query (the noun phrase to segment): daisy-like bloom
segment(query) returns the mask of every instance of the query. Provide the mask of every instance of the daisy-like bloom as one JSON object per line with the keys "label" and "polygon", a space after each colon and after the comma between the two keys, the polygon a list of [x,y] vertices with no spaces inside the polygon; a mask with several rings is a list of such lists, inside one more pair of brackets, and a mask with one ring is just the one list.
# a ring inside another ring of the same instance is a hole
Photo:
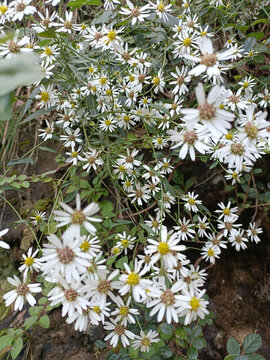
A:
{"label": "daisy-like bloom", "polygon": [[56,55],[57,57],[60,53],[60,49],[55,45],[49,46],[49,45],[43,48],[43,52],[40,55],[40,56],[42,59],[43,57],[46,62],[46,64],[52,64],[56,59]]}
{"label": "daisy-like bloom", "polygon": [[191,225],[190,222],[191,221],[190,219],[186,220],[185,216],[183,219],[179,219],[179,222],[180,226],[174,226],[174,228],[177,232],[177,234],[181,240],[188,240],[189,238],[193,238],[195,234],[194,226],[193,222]]}
{"label": "daisy-like bloom", "polygon": [[106,259],[103,259],[103,254],[101,250],[95,257],[90,260],[90,266],[87,267],[87,273],[83,274],[81,278],[81,279],[88,278],[92,278],[96,279],[98,278],[98,274],[102,273],[106,274],[106,265],[103,264],[106,262]]}
{"label": "daisy-like bloom", "polygon": [[171,74],[176,80],[171,81],[170,84],[172,85],[176,85],[172,91],[173,94],[179,94],[180,96],[184,94],[188,91],[188,87],[185,85],[191,81],[191,76],[187,75],[188,68],[183,66],[181,69],[181,70],[176,66],[175,71],[176,69],[176,74],[175,72],[171,72]]}
{"label": "daisy-like bloom", "polygon": [[143,201],[147,203],[151,198],[150,191],[149,187],[146,185],[142,186],[138,183],[135,183],[135,189],[132,189],[128,195],[128,197],[133,198],[130,203],[135,203],[133,202],[137,201],[138,205],[142,206],[143,205]]}
{"label": "daisy-like bloom", "polygon": [[228,168],[234,168],[236,172],[241,172],[243,168],[243,164],[244,162],[248,165],[252,166],[256,159],[257,158],[261,157],[256,146],[251,147],[248,141],[244,141],[242,142],[239,140],[232,141],[228,140],[224,146],[215,151],[216,155],[221,162],[228,164]]}
{"label": "daisy-like bloom", "polygon": [[211,244],[219,248],[219,249],[222,248],[226,249],[227,247],[227,241],[224,241],[222,240],[224,233],[219,234],[219,233],[217,234],[213,232],[207,235],[208,240],[209,238],[210,243],[206,243],[206,245]]}
{"label": "daisy-like bloom", "polygon": [[99,126],[101,130],[107,132],[107,131],[112,132],[116,129],[116,125],[117,123],[116,118],[115,120],[111,114],[110,114],[106,117],[108,118],[101,118],[103,119],[99,122]]}
{"label": "daisy-like bloom", "polygon": [[203,142],[205,135],[204,137],[205,130],[203,126],[199,126],[199,124],[195,124],[197,125],[191,126],[183,127],[179,132],[177,128],[168,130],[166,134],[170,135],[169,140],[176,143],[176,144],[171,147],[171,149],[181,147],[179,151],[179,156],[181,159],[185,159],[188,153],[192,161],[195,161],[196,156],[194,151],[196,150],[203,155],[209,149],[209,145],[208,145]]}
{"label": "daisy-like bloom", "polygon": [[179,295],[181,304],[178,309],[178,316],[180,317],[185,316],[185,319],[184,324],[187,325],[194,321],[199,317],[199,318],[204,319],[206,314],[210,313],[209,312],[206,308],[209,302],[203,299],[203,295],[204,295],[206,290],[203,290],[197,293],[191,292],[189,292],[184,289],[183,291],[184,295]]}
{"label": "daisy-like bloom", "polygon": [[189,211],[198,212],[198,208],[197,205],[202,204],[202,201],[197,199],[199,195],[197,193],[195,196],[194,192],[188,192],[188,194],[180,198],[187,203],[184,204],[184,207]]}
{"label": "daisy-like bloom", "polygon": [[127,155],[120,155],[120,156],[117,160],[118,163],[123,165],[128,169],[132,170],[135,166],[137,167],[141,165],[141,161],[135,159],[136,155],[140,152],[139,151],[138,149],[133,149],[131,153],[129,149],[127,149]]}
{"label": "daisy-like bloom", "polygon": [[108,10],[115,10],[116,6],[121,3],[120,2],[119,0],[105,0],[104,4],[104,8]]}
{"label": "daisy-like bloom", "polygon": [[106,29],[105,25],[99,28],[96,28],[95,25],[91,25],[91,26],[88,30],[88,34],[86,35],[84,35],[85,40],[88,41],[89,41],[89,45],[94,48],[98,48],[102,46],[102,39],[105,33]]}
{"label": "daisy-like bloom", "polygon": [[66,152],[66,155],[69,156],[66,160],[66,163],[72,163],[73,165],[77,165],[78,163],[80,151],[82,150],[82,146],[80,146],[76,149],[73,147],[72,147],[70,152]]}
{"label": "daisy-like bloom", "polygon": [[40,260],[35,258],[38,252],[38,248],[34,253],[32,253],[33,251],[32,247],[30,247],[27,253],[27,255],[23,254],[22,257],[23,261],[23,265],[19,267],[19,271],[27,274],[29,270],[30,272],[34,272],[33,271],[39,272],[41,267],[41,262]]}
{"label": "daisy-like bloom", "polygon": [[251,79],[253,78],[251,76],[247,77],[247,75],[242,81],[238,82],[238,85],[241,85],[240,90],[243,90],[244,88],[245,93],[248,94],[253,91],[252,90],[252,89],[256,83],[255,79]]}
{"label": "daisy-like bloom", "polygon": [[27,36],[20,40],[18,40],[19,34],[19,29],[17,29],[14,35],[13,39],[8,40],[0,46],[0,57],[6,57],[6,59],[10,59],[14,57],[16,55],[20,53],[28,53],[33,51],[34,50],[28,47],[27,46],[28,42],[28,38]]}
{"label": "daisy-like bloom", "polygon": [[44,85],[41,85],[40,87],[39,94],[34,97],[40,101],[38,105],[40,108],[45,107],[45,109],[47,109],[51,107],[57,103],[58,99],[56,94],[56,90],[53,89],[53,84],[50,84],[46,89]]}
{"label": "daisy-like bloom", "polygon": [[198,227],[198,236],[201,237],[207,236],[207,234],[206,229],[207,231],[210,227],[209,228],[209,223],[206,221],[208,220],[206,216],[202,217],[204,218],[198,217],[198,218],[196,226]]}
{"label": "daisy-like bloom", "polygon": [[[6,249],[10,249],[10,246],[5,242],[0,240],[0,247]],[[0,231],[0,238],[2,238],[2,236],[3,236],[10,230],[7,228]]]}
{"label": "daisy-like bloom", "polygon": [[174,283],[171,288],[167,288],[165,284],[165,280],[163,277],[160,282],[158,287],[151,287],[149,295],[154,299],[147,304],[147,307],[153,308],[148,316],[152,316],[158,313],[157,320],[159,322],[161,322],[165,315],[167,324],[169,324],[173,321],[177,323],[179,321],[178,314],[178,308],[180,305],[180,295],[176,294],[183,289],[184,285],[182,280],[179,280]]}
{"label": "daisy-like bloom", "polygon": [[98,313],[92,310],[91,309],[89,305],[84,309],[83,309],[81,314],[75,309],[72,315],[67,318],[66,321],[69,324],[75,322],[74,327],[75,330],[82,331],[86,331],[89,321],[89,319],[92,324],[98,325],[98,324],[101,320],[101,319]]}
{"label": "daisy-like bloom", "polygon": [[170,174],[172,172],[173,168],[173,166],[169,164],[171,160],[166,158],[163,158],[162,161],[158,161],[158,163],[155,167],[154,170],[157,171],[159,170],[161,174],[162,175],[166,174]]}
{"label": "daisy-like bloom", "polygon": [[187,54],[191,54],[193,50],[197,48],[196,41],[195,43],[196,37],[195,33],[190,33],[186,30],[188,29],[184,29],[179,33],[177,41],[173,43],[174,50],[173,51],[174,57],[177,58],[177,57],[182,58]]}
{"label": "daisy-like bloom", "polygon": [[45,15],[38,11],[37,13],[39,16],[41,20],[41,22],[37,24],[32,24],[32,27],[35,32],[40,33],[46,31],[48,28],[56,26],[56,24],[54,21],[56,17],[57,19],[57,13],[55,10],[50,16],[49,11],[49,10],[47,7],[45,10]]}
{"label": "daisy-like bloom", "polygon": [[43,263],[42,270],[45,274],[49,274],[54,271],[55,273],[65,277],[69,284],[72,280],[80,281],[80,274],[85,273],[87,269],[90,265],[90,260],[92,256],[88,253],[81,250],[80,245],[85,236],[80,236],[80,229],[74,228],[69,227],[63,234],[61,240],[54,234],[48,236],[49,244],[44,244],[44,248],[42,249],[43,255],[39,260]]}
{"label": "daisy-like bloom", "polygon": [[33,1],[31,0],[15,0],[10,3],[10,6],[13,7],[13,16],[12,20],[15,21],[17,20],[21,21],[25,15],[28,15],[33,14],[36,12],[36,8],[34,6],[28,5]]}
{"label": "daisy-like bloom", "polygon": [[111,322],[105,322],[105,324],[104,328],[109,331],[112,331],[104,338],[104,342],[110,339],[110,344],[112,347],[116,347],[120,339],[123,346],[123,347],[127,347],[129,344],[129,339],[134,339],[134,335],[131,331],[127,330],[126,326],[119,324],[116,320],[112,319],[111,318]]}
{"label": "daisy-like bloom", "polygon": [[127,256],[127,251],[128,249],[132,250],[134,247],[134,242],[136,239],[136,237],[131,237],[131,235],[127,235],[126,231],[124,231],[123,234],[119,233],[118,232],[117,237],[119,240],[116,245],[118,247],[124,249],[125,256],[126,254]]}
{"label": "daisy-like bloom", "polygon": [[245,109],[248,105],[249,104],[248,101],[244,100],[242,96],[241,95],[241,91],[239,88],[236,93],[234,93],[230,90],[228,90],[227,94],[227,98],[225,99],[224,104],[225,106],[230,108],[233,111],[235,111],[237,107],[237,109],[241,109],[241,110]]}
{"label": "daisy-like bloom", "polygon": [[154,10],[159,18],[165,21],[168,20],[168,13],[172,10],[170,9],[172,5],[173,4],[166,5],[164,1],[162,0],[157,0],[156,4],[151,1],[149,3],[151,11],[152,10]]}
{"label": "daisy-like bloom", "polygon": [[[189,75],[199,76],[206,71],[207,79],[213,78],[214,84],[218,83],[223,80],[221,76],[221,69],[226,70],[228,69],[228,66],[219,64],[221,60],[222,61],[231,60],[233,57],[234,49],[230,48],[220,53],[215,53],[213,49],[213,45],[211,39],[206,37],[198,39],[197,43],[199,48],[201,52],[201,57],[188,54],[184,57],[196,63],[200,63],[195,67],[189,71]],[[237,56],[241,57],[240,52]]]}
{"label": "daisy-like bloom", "polygon": [[186,291],[194,293],[200,291],[199,288],[200,288],[205,285],[204,284],[206,279],[207,274],[206,274],[205,270],[200,270],[200,268],[198,265],[196,268],[192,265],[190,265],[190,269],[189,269],[187,274],[183,274],[181,278],[182,278],[183,282],[184,282]]}
{"label": "daisy-like bloom", "polygon": [[116,316],[116,321],[125,326],[129,323],[131,324],[135,324],[136,320],[134,319],[133,315],[139,315],[139,310],[130,308],[131,297],[129,297],[125,304],[121,297],[117,296],[118,297],[113,297],[112,299],[117,306],[117,309],[112,312],[111,314],[112,316]]}
{"label": "daisy-like bloom", "polygon": [[266,87],[264,90],[264,93],[260,93],[259,92],[258,97],[262,99],[259,103],[259,105],[266,108],[266,107],[270,105],[270,93],[268,89]]}
{"label": "daisy-like bloom", "polygon": [[46,126],[47,124],[46,128],[42,129],[39,129],[37,130],[41,132],[41,134],[39,134],[40,138],[41,136],[43,140],[46,141],[52,138],[55,127],[54,129],[54,122],[52,122],[50,123],[46,118]]}
{"label": "daisy-like bloom", "polygon": [[143,22],[145,18],[149,17],[150,14],[149,9],[149,4],[146,5],[140,8],[135,5],[133,5],[131,1],[127,0],[126,0],[126,4],[128,7],[129,8],[122,7],[119,13],[129,17],[131,18],[131,24],[134,25],[135,25],[137,21],[142,22]]}
{"label": "daisy-like bloom", "polygon": [[261,240],[258,235],[262,233],[264,233],[263,232],[262,228],[259,228],[257,227],[255,222],[251,223],[249,223],[249,229],[247,230],[247,234],[251,241],[254,241],[256,244],[261,241]]}
{"label": "daisy-like bloom", "polygon": [[97,254],[98,253],[99,253],[101,246],[97,244],[101,241],[99,240],[98,240],[97,236],[91,238],[89,234],[89,236],[81,242],[80,247],[81,251],[85,253],[87,253],[92,257],[90,258],[95,258]]}
{"label": "daisy-like bloom", "polygon": [[231,127],[231,123],[234,119],[235,115],[227,111],[220,109],[220,105],[226,97],[226,92],[224,87],[216,85],[210,91],[206,99],[203,83],[199,83],[195,90],[196,95],[198,103],[197,109],[182,109],[181,113],[184,115],[183,119],[186,123],[188,125],[196,124],[199,120],[204,126],[210,132],[213,139],[218,140],[222,134],[226,134]]}
{"label": "daisy-like bloom", "polygon": [[216,258],[219,258],[219,255],[221,252],[220,248],[212,243],[206,243],[203,247],[201,253],[203,259],[207,259],[205,260],[208,261],[212,264],[214,264]]}
{"label": "daisy-like bloom", "polygon": [[32,217],[31,215],[30,218],[31,219],[33,220],[31,221],[34,226],[36,226],[40,224],[41,223],[46,220],[46,212],[39,211],[35,211]]}
{"label": "daisy-like bloom", "polygon": [[87,164],[83,165],[83,169],[87,171],[88,172],[92,169],[96,171],[98,166],[102,166],[104,163],[101,157],[101,152],[95,149],[91,148],[89,148],[87,152],[83,152],[83,154],[84,156],[79,155],[78,158],[81,161],[86,163]]}
{"label": "daisy-like bloom", "polygon": [[92,324],[97,325],[98,325],[98,322],[95,320],[94,313],[98,314],[101,320],[102,324],[106,323],[105,322],[105,317],[110,317],[110,314],[111,310],[109,306],[111,305],[111,302],[106,303],[103,305],[102,305],[99,303],[91,301],[90,307],[91,309],[89,315],[90,319]]}
{"label": "daisy-like bloom", "polygon": [[157,137],[153,138],[153,144],[156,149],[163,149],[163,148],[168,146],[168,142],[167,139],[161,136],[159,137]]}
{"label": "daisy-like bloom", "polygon": [[22,310],[25,300],[31,305],[29,306],[33,306],[37,303],[35,299],[31,293],[38,293],[42,291],[42,288],[38,285],[40,285],[40,283],[28,284],[27,281],[27,274],[25,273],[23,277],[23,281],[21,283],[21,280],[15,275],[14,274],[13,278],[8,277],[8,281],[11,285],[15,287],[15,289],[10,291],[3,296],[3,297],[5,301],[5,305],[8,306],[12,304],[15,300],[14,311],[18,310]]}
{"label": "daisy-like bloom", "polygon": [[101,306],[105,304],[107,300],[107,296],[113,297],[112,289],[119,289],[120,285],[120,281],[113,281],[118,274],[119,272],[118,268],[111,273],[107,276],[107,272],[105,271],[97,271],[97,273],[98,277],[85,279],[85,285],[84,289],[87,293],[87,297],[92,297],[92,300],[96,302],[101,305]]}
{"label": "daisy-like bloom", "polygon": [[11,16],[12,18],[13,12],[13,8],[7,2],[7,0],[5,0],[0,2],[0,24],[4,24],[6,21],[10,21]]}
{"label": "daisy-like bloom", "polygon": [[242,226],[242,224],[237,224],[234,222],[238,219],[237,218],[233,218],[229,221],[224,221],[218,220],[218,224],[217,226],[219,230],[222,230],[222,234],[225,238],[226,237],[231,234],[231,233],[233,230],[238,228]]}
{"label": "daisy-like bloom", "polygon": [[55,31],[57,32],[62,32],[71,34],[71,33],[74,28],[75,31],[75,24],[72,23],[73,13],[72,11],[68,12],[69,11],[65,11],[65,19],[58,17],[60,21],[60,23],[58,24],[55,25],[61,27]]}
{"label": "daisy-like bloom", "polygon": [[120,295],[122,296],[132,291],[132,295],[134,300],[137,302],[142,302],[143,299],[144,301],[145,295],[145,289],[152,285],[151,281],[147,279],[142,279],[142,277],[147,271],[147,269],[145,268],[141,270],[142,264],[142,263],[137,261],[137,259],[135,259],[134,268],[132,271],[128,265],[128,264],[124,263],[124,268],[125,266],[126,273],[120,275],[119,282],[121,282],[121,285],[119,291]]}
{"label": "daisy-like bloom", "polygon": [[235,183],[239,183],[241,182],[240,180],[240,176],[241,178],[242,174],[234,170],[230,169],[226,170],[226,172],[225,179],[228,180],[232,180],[232,185],[237,184]]}
{"label": "daisy-like bloom", "polygon": [[232,230],[230,235],[228,239],[238,252],[240,249],[244,249],[243,250],[247,248],[246,242],[248,242],[248,240],[244,235],[244,230],[240,229],[236,229]]}
{"label": "daisy-like bloom", "polygon": [[238,208],[237,206],[232,208],[231,207],[231,201],[229,201],[226,206],[223,202],[218,203],[218,205],[220,209],[214,211],[219,214],[220,214],[218,219],[223,219],[225,223],[226,222],[233,222],[237,220],[239,216],[237,214]]}
{"label": "daisy-like bloom", "polygon": [[104,33],[104,34],[101,39],[102,52],[103,51],[110,49],[117,50],[119,45],[121,45],[123,44],[123,40],[121,38],[118,34],[122,32],[124,28],[120,28],[116,30],[117,29],[109,28],[110,29],[105,28]]}
{"label": "daisy-like bloom", "polygon": [[140,332],[140,335],[136,335],[134,336],[135,340],[133,340],[132,345],[132,346],[135,350],[139,348],[141,352],[148,352],[152,343],[156,343],[160,341],[159,335],[160,334],[155,331],[151,330],[150,329],[146,335],[142,329]]}
{"label": "daisy-like bloom", "polygon": [[98,204],[94,202],[90,203],[85,209],[81,210],[81,202],[79,193],[76,196],[76,210],[74,210],[69,206],[63,202],[59,204],[65,211],[60,210],[56,210],[53,212],[55,221],[60,222],[57,225],[57,227],[67,226],[65,225],[71,224],[70,228],[80,230],[80,226],[83,226],[90,234],[95,235],[97,229],[90,222],[100,222],[103,220],[92,216],[95,214],[101,209]]}
{"label": "daisy-like bloom", "polygon": [[[151,265],[155,264],[158,260],[162,259],[166,268],[171,269],[177,265],[177,259],[179,258],[180,260],[185,258],[185,255],[179,253],[186,249],[186,245],[179,245],[180,238],[178,238],[178,234],[168,234],[166,226],[162,226],[162,228],[159,234],[159,240],[149,239],[147,240],[149,244],[145,251],[146,254],[151,256]],[[177,257],[174,257],[176,253]]]}
{"label": "daisy-like bloom", "polygon": [[82,139],[80,137],[81,135],[80,130],[81,132],[80,128],[76,128],[74,131],[71,129],[67,127],[68,128],[65,128],[66,135],[60,135],[60,140],[65,142],[64,143],[63,145],[66,147],[75,147],[76,143],[82,143]]}
{"label": "daisy-like bloom", "polygon": [[162,223],[164,220],[165,218],[163,213],[163,217],[161,219],[161,214],[158,214],[154,217],[150,215],[149,216],[149,220],[145,220],[145,224],[150,227],[155,234],[156,234],[160,231],[162,227]]}
{"label": "daisy-like bloom", "polygon": [[163,76],[163,72],[161,68],[158,72],[158,74],[156,76],[152,77],[152,83],[154,87],[153,91],[156,95],[159,91],[163,91],[165,84],[165,82]]}

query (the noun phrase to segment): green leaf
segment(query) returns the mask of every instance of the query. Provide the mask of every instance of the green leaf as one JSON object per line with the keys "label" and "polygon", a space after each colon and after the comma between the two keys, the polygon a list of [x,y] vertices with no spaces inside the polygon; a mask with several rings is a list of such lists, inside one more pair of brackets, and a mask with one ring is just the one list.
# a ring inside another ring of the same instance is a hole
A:
{"label": "green leaf", "polygon": [[248,360],[248,357],[244,355],[240,355],[234,358],[236,359],[233,360]]}
{"label": "green leaf", "polygon": [[234,355],[239,355],[240,353],[240,347],[237,341],[233,338],[229,338],[227,342],[227,343],[226,347],[229,354]]}
{"label": "green leaf", "polygon": [[118,268],[124,270],[124,265],[123,265],[124,263],[128,264],[128,258],[129,257],[125,256],[123,257],[118,260],[117,261],[115,265],[117,269]]}
{"label": "green leaf", "polygon": [[226,360],[234,360],[235,358],[235,356],[233,355],[228,355],[223,359]]}
{"label": "green leaf", "polygon": [[192,336],[195,338],[199,337],[202,333],[202,327],[199,325],[197,325],[193,327],[192,330]]}
{"label": "green leaf", "polygon": [[86,5],[99,5],[101,4],[101,0],[70,0],[67,4],[68,7],[78,8],[83,6]]}
{"label": "green leaf", "polygon": [[171,348],[168,347],[168,346],[164,346],[166,347],[161,347],[163,348],[159,349],[159,352],[162,357],[163,358],[168,359],[173,356],[173,352],[172,352]]}
{"label": "green leaf", "polygon": [[6,94],[5,96],[1,96],[0,99],[0,121],[7,121],[11,119],[12,115],[12,95],[10,94]]}
{"label": "green leaf", "polygon": [[264,32],[253,32],[248,34],[247,33],[247,38],[251,37],[255,37],[258,41],[259,40],[264,37],[265,33],[264,35]]}
{"label": "green leaf", "polygon": [[261,347],[262,343],[262,342],[261,338],[259,334],[252,333],[250,334],[249,334],[245,337],[243,345],[243,349],[245,353],[252,353],[256,351]]}
{"label": "green leaf", "polygon": [[247,358],[250,360],[265,360],[265,359],[262,355],[258,354],[247,354]]}
{"label": "green leaf", "polygon": [[13,337],[9,335],[3,335],[5,336],[1,336],[0,339],[0,349],[2,349],[8,346],[12,343],[13,339]]}
{"label": "green leaf", "polygon": [[48,113],[56,109],[56,106],[54,106],[47,109],[43,108],[42,108],[38,110],[31,114],[20,123],[21,124],[27,123],[28,122],[32,120],[37,118],[46,113]]}
{"label": "green leaf", "polygon": [[48,315],[44,315],[39,319],[38,323],[41,327],[45,328],[49,328],[50,324],[50,319]]}
{"label": "green leaf", "polygon": [[206,340],[203,338],[195,338],[192,343],[192,345],[195,349],[199,350],[204,348],[205,346],[206,348]]}
{"label": "green leaf", "polygon": [[173,325],[165,323],[164,323],[160,325],[158,329],[161,334],[162,338],[166,340],[171,338],[174,332],[174,328]]}
{"label": "green leaf", "polygon": [[177,328],[175,329],[175,333],[176,337],[180,339],[185,340],[187,339],[187,332],[185,328],[183,327],[179,328]]}
{"label": "green leaf", "polygon": [[39,150],[47,151],[48,152],[57,153],[57,151],[51,148],[45,147],[46,146],[41,146],[40,145]]}
{"label": "green leaf", "polygon": [[195,350],[195,348],[191,346],[188,350],[187,353],[188,359],[192,360],[196,360],[198,356],[198,352],[196,348]]}
{"label": "green leaf", "polygon": [[21,351],[23,347],[23,341],[22,337],[17,337],[14,341],[14,343],[12,343],[13,348],[11,352],[12,359],[16,359],[19,354]]}
{"label": "green leaf", "polygon": [[48,301],[47,297],[43,297],[39,299],[38,302],[39,305],[43,305],[47,303]]}
{"label": "green leaf", "polygon": [[99,339],[94,342],[96,343],[94,343],[97,348],[103,349],[107,347],[107,343]]}
{"label": "green leaf", "polygon": [[30,187],[30,185],[28,181],[25,181],[21,182],[20,186],[21,184],[21,187],[28,188]]}
{"label": "green leaf", "polygon": [[8,164],[8,166],[17,165],[29,163],[33,166],[34,163],[32,159],[28,158],[22,158],[20,159],[15,159],[11,160]]}
{"label": "green leaf", "polygon": [[253,48],[257,41],[258,40],[254,37],[248,37],[245,41],[243,45],[244,50],[247,52],[248,52]]}
{"label": "green leaf", "polygon": [[30,307],[29,310],[30,315],[39,315],[39,314],[43,309],[43,307],[41,306],[32,306],[34,307]]}

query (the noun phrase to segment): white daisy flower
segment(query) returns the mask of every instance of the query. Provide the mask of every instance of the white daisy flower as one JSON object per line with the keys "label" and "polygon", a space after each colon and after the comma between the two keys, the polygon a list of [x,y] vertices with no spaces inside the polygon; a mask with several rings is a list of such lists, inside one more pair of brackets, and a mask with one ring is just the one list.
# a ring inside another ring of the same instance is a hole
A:
{"label": "white daisy flower", "polygon": [[203,290],[197,293],[189,292],[184,289],[183,291],[184,295],[179,295],[181,304],[178,309],[179,317],[185,316],[185,319],[184,324],[187,325],[194,321],[198,318],[204,319],[206,314],[210,313],[209,312],[206,308],[209,302],[203,299],[203,295],[204,295],[206,290]]}
{"label": "white daisy flower", "polygon": [[42,291],[42,288],[38,285],[41,285],[39,283],[29,284],[26,282],[27,276],[26,272],[23,277],[23,281],[21,283],[21,280],[15,275],[14,274],[13,278],[8,277],[8,281],[11,285],[15,287],[15,289],[10,291],[3,296],[3,297],[5,301],[5,305],[8,306],[12,304],[15,300],[14,311],[18,310],[22,310],[25,300],[31,305],[29,306],[33,306],[37,303],[35,299],[31,293],[38,293]]}
{"label": "white daisy flower", "polygon": [[211,264],[215,264],[215,259],[220,257],[219,256],[219,255],[221,252],[220,248],[212,243],[206,243],[203,247],[201,253],[200,253],[203,259],[210,262]]}
{"label": "white daisy flower", "polygon": [[58,222],[57,227],[67,226],[65,225],[71,224],[70,228],[79,230],[82,225],[90,234],[95,235],[96,231],[97,231],[95,227],[90,222],[100,222],[103,220],[98,218],[91,216],[97,213],[100,209],[99,205],[94,202],[90,203],[85,209],[81,210],[81,203],[80,196],[78,193],[76,196],[76,210],[74,210],[68,205],[63,202],[59,204],[65,211],[59,210],[54,210],[54,219]]}
{"label": "white daisy flower", "polygon": [[148,352],[152,343],[156,343],[160,341],[159,335],[160,334],[155,331],[151,330],[150,329],[146,335],[142,329],[140,332],[140,335],[136,335],[134,336],[135,340],[133,340],[132,345],[132,346],[135,350],[139,348],[141,352]]}
{"label": "white daisy flower", "polygon": [[110,339],[110,344],[112,347],[116,347],[120,339],[123,346],[123,347],[127,347],[129,344],[129,339],[134,339],[134,335],[131,331],[127,330],[126,326],[119,324],[116,320],[112,319],[111,318],[111,322],[105,322],[105,324],[104,328],[109,331],[112,331],[105,337],[104,341],[106,341]]}
{"label": "white daisy flower", "polygon": [[262,228],[257,227],[255,222],[251,223],[249,223],[249,229],[247,230],[247,234],[251,241],[254,241],[256,244],[261,241],[261,240],[258,235],[262,233],[264,233],[263,232]]}
{"label": "white daisy flower", "polygon": [[[0,240],[0,247],[6,249],[10,249],[10,246],[5,242]],[[2,236],[3,236],[10,230],[7,228],[0,231],[0,238],[2,238]]]}
{"label": "white daisy flower", "polygon": [[30,247],[27,253],[27,255],[23,254],[22,257],[23,261],[23,265],[19,267],[19,269],[18,270],[27,274],[29,270],[30,272],[34,272],[33,271],[39,272],[42,264],[40,260],[35,258],[35,257],[38,253],[39,250],[38,249],[33,253],[32,254],[33,250],[32,247]]}

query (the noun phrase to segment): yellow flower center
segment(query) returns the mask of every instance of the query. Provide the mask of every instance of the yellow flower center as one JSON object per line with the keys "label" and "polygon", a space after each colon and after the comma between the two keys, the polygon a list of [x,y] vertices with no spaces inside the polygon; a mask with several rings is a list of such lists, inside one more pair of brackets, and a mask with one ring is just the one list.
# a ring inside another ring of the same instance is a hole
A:
{"label": "yellow flower center", "polygon": [[120,307],[119,312],[120,315],[124,317],[128,315],[129,311],[129,307],[125,306],[121,306],[123,307]]}
{"label": "yellow flower center", "polygon": [[34,261],[34,258],[30,257],[26,257],[25,261],[24,262],[25,265],[29,267],[33,265]]}
{"label": "yellow flower center", "polygon": [[101,78],[99,81],[101,85],[105,85],[107,81],[107,79],[105,78]]}
{"label": "yellow flower center", "polygon": [[0,12],[4,15],[8,9],[8,7],[4,5],[1,5],[0,8]]}
{"label": "yellow flower center", "polygon": [[207,253],[208,253],[209,256],[214,256],[215,254],[213,249],[209,249]]}
{"label": "yellow flower center", "polygon": [[109,40],[109,41],[113,41],[116,37],[117,34],[116,33],[114,30],[111,30],[107,35],[107,36]]}
{"label": "yellow flower center", "polygon": [[160,12],[164,12],[165,10],[165,4],[161,2],[157,7],[157,10]]}
{"label": "yellow flower center", "polygon": [[158,251],[161,255],[165,255],[169,253],[170,251],[169,245],[168,244],[164,242],[160,242],[158,246]]}
{"label": "yellow flower center", "polygon": [[114,255],[118,255],[120,251],[121,250],[117,247],[113,248],[113,253]]}
{"label": "yellow flower center", "polygon": [[226,208],[223,209],[223,214],[226,215],[230,215],[231,211],[230,213],[230,209]]}
{"label": "yellow flower center", "polygon": [[97,313],[98,314],[102,313],[101,312],[100,307],[99,306],[95,306],[93,309],[93,311]]}
{"label": "yellow flower center", "polygon": [[128,280],[127,278],[126,283],[132,286],[134,286],[138,284],[140,280],[140,279],[139,275],[133,272],[131,272],[128,276]]}
{"label": "yellow flower center", "polygon": [[126,239],[125,239],[121,241],[122,246],[124,247],[128,247],[129,243],[130,242]]}
{"label": "yellow flower center", "polygon": [[44,53],[48,56],[49,56],[53,55],[53,53],[51,49],[52,48],[46,47],[44,51]]}
{"label": "yellow flower center", "polygon": [[158,77],[154,77],[152,81],[153,81],[154,85],[156,85],[156,86],[160,84],[160,78]]}
{"label": "yellow flower center", "polygon": [[190,301],[191,310],[196,311],[200,306],[200,300],[194,296],[193,296]]}
{"label": "yellow flower center", "polygon": [[187,38],[183,40],[183,44],[185,47],[189,47],[191,44],[191,39],[189,38]]}
{"label": "yellow flower center", "polygon": [[146,347],[149,347],[151,343],[149,339],[150,338],[145,337],[141,339],[141,344]]}
{"label": "yellow flower center", "polygon": [[233,172],[232,174],[232,178],[237,179],[238,175],[236,172]]}
{"label": "yellow flower center", "polygon": [[194,205],[195,204],[195,200],[193,198],[189,198],[188,201],[188,202],[190,205]]}
{"label": "yellow flower center", "polygon": [[105,124],[106,126],[110,126],[112,122],[110,121],[112,120],[107,119],[106,121],[105,119]]}
{"label": "yellow flower center", "polygon": [[248,82],[244,82],[243,85],[244,88],[248,88],[249,87],[249,83]]}
{"label": "yellow flower center", "polygon": [[90,248],[91,247],[90,243],[86,240],[80,245],[80,248],[83,252],[87,252]]}
{"label": "yellow flower center", "polygon": [[41,94],[41,100],[45,102],[49,101],[50,97],[48,92],[43,91]]}

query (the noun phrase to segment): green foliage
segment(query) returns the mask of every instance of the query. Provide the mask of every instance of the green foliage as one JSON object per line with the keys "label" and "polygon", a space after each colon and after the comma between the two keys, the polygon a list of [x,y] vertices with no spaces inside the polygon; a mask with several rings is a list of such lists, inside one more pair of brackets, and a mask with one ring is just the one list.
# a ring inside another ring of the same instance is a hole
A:
{"label": "green foliage", "polygon": [[251,333],[245,337],[243,344],[242,351],[240,346],[236,339],[232,338],[229,338],[227,342],[227,350],[229,354],[230,355],[226,356],[224,360],[265,360],[265,359],[262,355],[254,353],[261,347],[262,343],[261,337],[259,334]]}

